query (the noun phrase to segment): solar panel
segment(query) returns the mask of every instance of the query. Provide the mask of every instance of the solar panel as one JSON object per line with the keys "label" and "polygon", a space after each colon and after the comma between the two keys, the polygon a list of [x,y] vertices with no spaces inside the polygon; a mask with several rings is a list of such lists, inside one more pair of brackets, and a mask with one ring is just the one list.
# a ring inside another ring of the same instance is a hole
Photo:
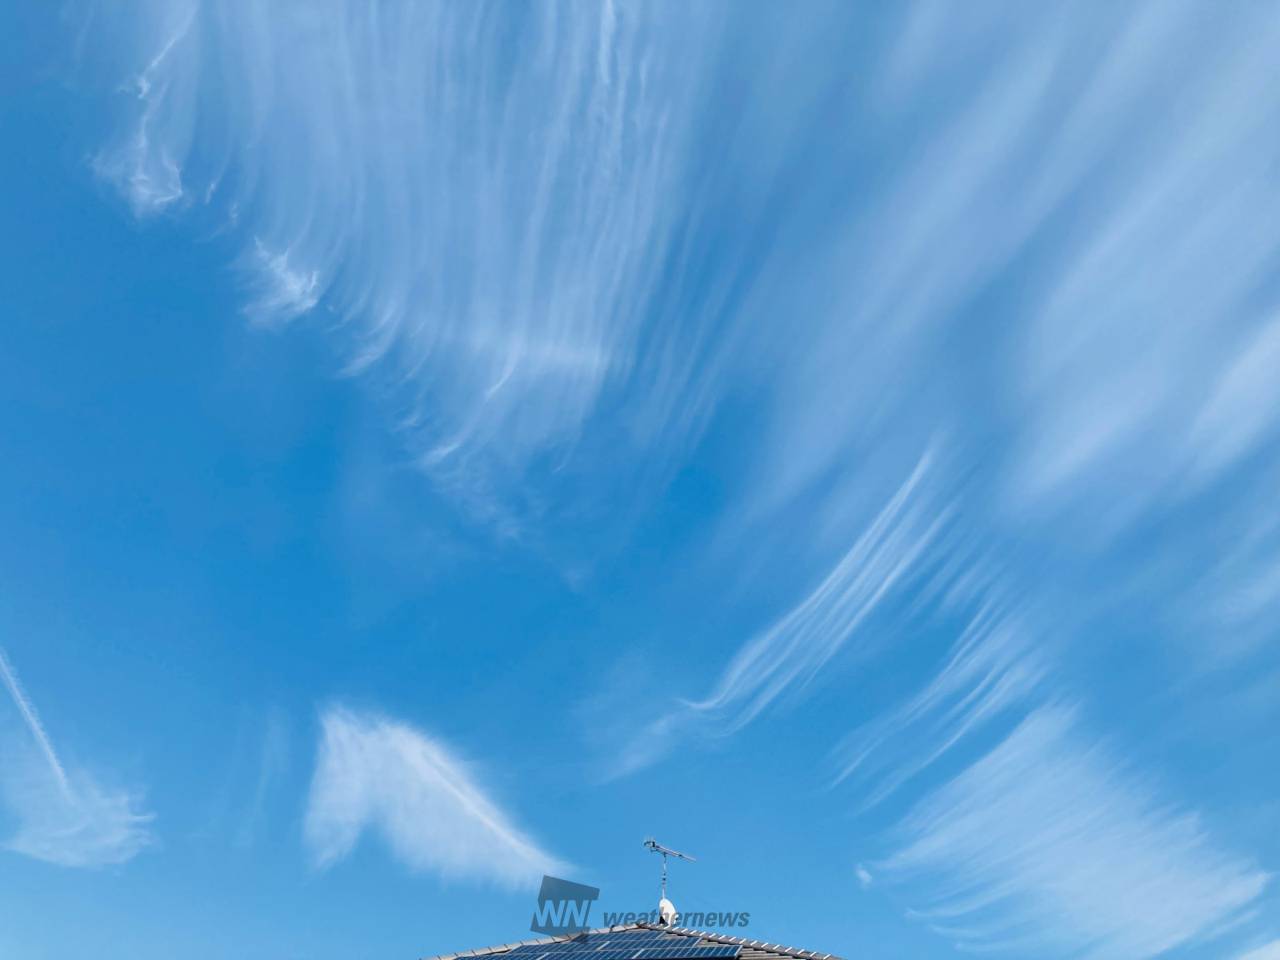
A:
{"label": "solar panel", "polygon": [[660,931],[641,929],[588,936],[582,935],[566,940],[522,945],[511,949],[506,955],[518,955],[524,960],[539,960],[545,956],[548,960],[575,958],[579,960],[712,960],[716,958],[737,958],[741,948],[737,945],[696,946],[696,938]]}
{"label": "solar panel", "polygon": [[548,942],[522,945],[512,948],[506,955],[516,954],[537,956],[547,953],[557,954],[567,952],[576,948],[580,948],[580,943],[572,941],[564,942]]}
{"label": "solar panel", "polygon": [[690,943],[683,944],[669,940],[660,942],[664,945],[658,946],[642,946],[635,944],[623,945],[612,943],[597,950],[582,950],[583,960],[706,960],[706,958],[736,958],[741,948],[733,945],[695,946]]}
{"label": "solar panel", "polygon": [[641,946],[653,942],[654,938],[645,938],[640,942],[630,937],[625,932],[620,934],[599,934],[592,936],[579,936],[567,940],[525,944],[513,948],[504,955],[537,956],[550,953],[554,955],[579,954],[595,956],[602,951],[609,948],[619,949],[628,948],[633,952]]}

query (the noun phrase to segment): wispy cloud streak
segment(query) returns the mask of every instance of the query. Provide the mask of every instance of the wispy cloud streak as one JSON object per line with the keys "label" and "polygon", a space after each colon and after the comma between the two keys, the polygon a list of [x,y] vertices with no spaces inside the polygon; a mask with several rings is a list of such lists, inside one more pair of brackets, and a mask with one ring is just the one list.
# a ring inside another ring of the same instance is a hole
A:
{"label": "wispy cloud streak", "polygon": [[1280,938],[1246,951],[1235,958],[1235,960],[1280,960]]}
{"label": "wispy cloud streak", "polygon": [[861,536],[811,595],[765,632],[736,652],[709,697],[687,704],[694,712],[717,718],[725,732],[733,732],[746,725],[790,687],[807,684],[849,639],[881,600],[908,574],[937,534],[946,517],[930,514],[928,506],[921,503],[920,488],[930,462],[926,455]]}
{"label": "wispy cloud streak", "polygon": [[1047,706],[1034,712],[989,754],[919,804],[903,822],[904,846],[876,868],[901,880],[912,876],[934,892],[933,900],[916,914],[964,945],[1026,954],[1141,959],[1157,955],[1214,929],[1248,907],[1262,892],[1270,877],[1247,860],[1219,849],[1196,815],[1163,803],[1152,786],[1082,734],[1071,709]]}
{"label": "wispy cloud streak", "polygon": [[322,716],[317,762],[309,797],[305,821],[305,839],[317,866],[328,867],[349,855],[365,831],[377,831],[395,857],[411,869],[432,871],[447,877],[490,881],[513,887],[532,886],[543,873],[553,872],[563,865],[524,834],[478,785],[472,771],[442,744],[410,725],[372,714],[331,707]]}
{"label": "wispy cloud streak", "polygon": [[653,762],[677,746],[679,738],[690,734],[725,736],[740,730],[783,695],[803,689],[855,637],[861,624],[896,587],[916,573],[924,552],[937,538],[946,518],[923,491],[931,459],[927,454],[861,535],[813,592],[772,626],[742,646],[728,662],[711,692],[701,700],[683,701],[630,738],[613,763],[613,774],[624,774]]}
{"label": "wispy cloud streak", "polygon": [[[499,9],[469,4],[370,8],[360,4],[164,3],[133,11],[136,73],[123,85],[131,101],[117,139],[101,150],[95,165],[143,217],[181,208],[189,215],[205,210],[242,240],[250,291],[245,311],[262,323],[291,321],[320,307],[341,320],[338,330],[348,369],[374,374],[426,468],[465,501],[538,457],[572,447],[607,386],[625,382],[634,370],[644,310],[658,284],[680,214],[664,198],[674,192],[682,145],[691,131],[689,109],[667,95],[689,62],[652,49],[649,13],[608,3],[569,11],[543,7]],[[671,363],[658,372],[675,386],[690,374]]]}
{"label": "wispy cloud streak", "polygon": [[990,602],[979,611],[957,641],[939,671],[919,693],[901,707],[886,714],[845,738],[833,753],[836,784],[850,778],[868,787],[860,803],[865,810],[882,802],[913,777],[921,773],[969,735],[1013,707],[1025,707],[1049,671],[1045,658],[1034,646],[1029,632],[1017,618]]}
{"label": "wispy cloud streak", "polygon": [[0,776],[2,795],[20,821],[16,832],[5,844],[11,850],[34,858],[70,867],[96,867],[127,861],[153,840],[147,825],[153,817],[139,810],[139,798],[126,791],[105,789],[86,773],[67,770],[58,756],[32,701],[28,697],[4,650],[0,648],[0,676],[22,718],[23,724],[37,750],[34,754],[12,740]]}
{"label": "wispy cloud streak", "polygon": [[23,689],[3,649],[0,647],[0,676],[19,710],[28,729],[43,755],[53,777],[64,796],[70,796],[70,787],[66,773],[54,750],[53,746],[33,705]]}

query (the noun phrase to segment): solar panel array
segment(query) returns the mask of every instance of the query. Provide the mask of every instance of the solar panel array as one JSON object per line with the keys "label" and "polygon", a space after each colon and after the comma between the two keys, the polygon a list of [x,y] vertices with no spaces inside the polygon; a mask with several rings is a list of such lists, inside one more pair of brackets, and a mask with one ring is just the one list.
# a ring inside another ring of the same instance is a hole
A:
{"label": "solar panel array", "polygon": [[611,945],[598,950],[588,950],[580,951],[574,954],[590,960],[703,960],[703,958],[736,958],[740,947],[729,945],[702,947],[677,945],[670,946],[638,947],[634,946],[618,947]]}
{"label": "solar panel array", "polygon": [[520,955],[522,960],[538,960],[542,957],[552,960],[571,957],[575,960],[710,960],[714,958],[738,958],[741,947],[737,945],[696,946],[697,939],[692,937],[675,936],[663,931],[638,930],[578,937],[569,940],[538,944],[525,944],[508,951],[505,956]]}
{"label": "solar panel array", "polygon": [[690,938],[674,936],[666,931],[639,929],[632,931],[620,931],[590,935],[582,934],[566,940],[521,945],[511,950],[509,954],[520,953],[570,952],[588,954],[611,947],[616,949],[648,947],[658,945],[675,945],[681,940],[688,942]]}

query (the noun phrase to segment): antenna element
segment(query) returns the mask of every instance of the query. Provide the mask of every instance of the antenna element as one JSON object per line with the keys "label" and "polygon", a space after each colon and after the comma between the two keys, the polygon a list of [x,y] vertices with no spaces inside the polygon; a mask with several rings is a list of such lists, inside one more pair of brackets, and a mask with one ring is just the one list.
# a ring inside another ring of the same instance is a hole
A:
{"label": "antenna element", "polygon": [[644,846],[651,851],[662,854],[661,898],[666,901],[667,865],[669,856],[690,862],[697,862],[694,857],[666,847],[660,844],[651,837],[644,840]]}

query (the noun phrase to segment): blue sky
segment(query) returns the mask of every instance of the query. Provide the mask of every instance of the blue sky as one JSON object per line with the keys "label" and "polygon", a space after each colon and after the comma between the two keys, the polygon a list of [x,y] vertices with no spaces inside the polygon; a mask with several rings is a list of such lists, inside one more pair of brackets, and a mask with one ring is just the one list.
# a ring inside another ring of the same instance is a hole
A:
{"label": "blue sky", "polygon": [[579,5],[165,3],[4,5],[0,295],[0,957],[409,958],[522,938],[544,871],[601,887],[603,911],[653,908],[658,864],[640,845],[649,834],[700,859],[673,867],[672,897],[682,910],[749,911],[748,935],[855,957],[1280,958],[1280,646],[1280,284],[1279,15],[1265,5],[1160,3],[1044,9],[1023,4]]}

